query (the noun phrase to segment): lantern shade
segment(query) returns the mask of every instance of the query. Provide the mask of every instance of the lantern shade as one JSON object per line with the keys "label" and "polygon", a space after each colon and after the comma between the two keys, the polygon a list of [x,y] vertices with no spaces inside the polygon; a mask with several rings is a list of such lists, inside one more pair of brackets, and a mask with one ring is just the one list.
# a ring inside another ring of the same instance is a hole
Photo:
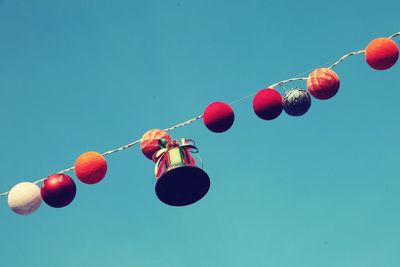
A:
{"label": "lantern shade", "polygon": [[226,103],[217,101],[212,103],[208,105],[204,111],[203,116],[203,121],[205,125],[209,130],[213,132],[218,133],[224,132],[231,128],[234,122],[234,112],[230,105]]}
{"label": "lantern shade", "polygon": [[36,184],[28,182],[23,182],[14,186],[10,191],[8,195],[8,204],[11,210],[20,215],[27,215],[32,213],[36,211],[40,206],[42,202],[41,194],[40,193],[40,188]]}
{"label": "lantern shade", "polygon": [[286,91],[283,97],[283,106],[285,111],[288,115],[295,116],[301,116],[305,114],[309,109],[311,105],[311,98],[309,94],[306,90],[297,88]]}
{"label": "lantern shade", "polygon": [[76,193],[76,186],[72,178],[64,174],[58,173],[51,176],[45,179],[41,188],[41,195],[45,203],[52,207],[57,208],[65,207],[71,203],[75,197]]}
{"label": "lantern shade", "polygon": [[392,39],[388,38],[377,38],[369,43],[365,51],[365,58],[368,65],[374,69],[379,70],[385,70],[391,67],[395,64],[398,59],[399,55],[399,50],[397,45]]}
{"label": "lantern shade", "polygon": [[160,145],[158,141],[158,140],[164,138],[167,142],[171,141],[171,137],[168,133],[163,130],[157,129],[152,129],[148,131],[142,136],[140,145],[142,153],[148,158],[148,159],[153,160],[153,156],[159,149],[160,151]]}
{"label": "lantern shade", "polygon": [[310,94],[314,97],[318,99],[323,100],[329,99],[336,95],[339,89],[340,85],[340,81],[338,76],[333,70],[326,68],[320,68],[311,72],[307,80],[307,87]]}
{"label": "lantern shade", "polygon": [[160,177],[157,181],[155,189],[157,197],[163,202],[168,205],[175,206],[184,206],[192,204],[203,198],[207,193],[210,187],[210,180],[206,172],[197,167],[191,166],[179,166],[169,170]]}
{"label": "lantern shade", "polygon": [[258,92],[255,96],[253,100],[253,109],[258,117],[264,120],[272,120],[276,118],[281,114],[283,107],[282,101],[282,97],[279,92],[271,88],[266,88],[268,89],[263,89]]}
{"label": "lantern shade", "polygon": [[100,154],[96,152],[85,152],[78,157],[75,163],[74,169],[76,175],[78,179],[84,183],[89,184],[95,184],[101,181],[105,177],[107,170],[107,163],[104,157]]}

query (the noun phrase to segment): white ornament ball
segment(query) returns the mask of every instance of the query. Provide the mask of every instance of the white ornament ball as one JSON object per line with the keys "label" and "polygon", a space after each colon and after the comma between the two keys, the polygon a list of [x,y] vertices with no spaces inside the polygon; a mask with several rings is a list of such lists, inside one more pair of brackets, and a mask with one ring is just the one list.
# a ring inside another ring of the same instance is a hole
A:
{"label": "white ornament ball", "polygon": [[28,182],[23,182],[14,186],[10,191],[8,195],[8,204],[11,210],[20,215],[27,215],[32,213],[36,211],[40,206],[42,202],[41,194],[40,189],[36,184]]}

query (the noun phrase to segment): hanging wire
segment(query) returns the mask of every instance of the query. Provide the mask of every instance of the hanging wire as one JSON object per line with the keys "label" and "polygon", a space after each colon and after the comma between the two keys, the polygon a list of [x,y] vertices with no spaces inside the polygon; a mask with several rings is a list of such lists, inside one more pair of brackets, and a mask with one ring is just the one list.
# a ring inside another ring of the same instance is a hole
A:
{"label": "hanging wire", "polygon": [[254,93],[256,92],[252,93],[246,96],[240,98],[229,103],[231,105],[233,105],[240,102],[245,100],[249,98],[254,96],[256,93]]}
{"label": "hanging wire", "polygon": [[[164,131],[169,132],[181,127],[184,127],[204,117],[202,115],[198,115],[198,116],[168,128],[164,129]],[[141,142],[141,139],[140,139],[118,148],[104,152],[102,155],[105,156],[125,150],[132,147]],[[351,56],[361,54],[365,52],[365,50],[357,50],[359,51],[354,51],[347,54],[343,56],[327,68],[331,69],[333,68]],[[307,77],[295,77],[280,81],[269,86],[269,88],[273,88],[277,86],[281,86],[287,83],[295,81],[302,81],[307,80]],[[240,98],[231,102],[230,104],[233,105],[240,102],[245,100],[255,95],[256,92]],[[56,173],[66,173],[74,170],[74,167],[70,167],[65,169]],[[388,37],[390,40],[400,35],[400,32],[398,32]],[[48,177],[45,177],[33,182],[35,184],[43,182]],[[8,195],[9,191],[0,194],[0,197]],[[311,71],[312,70],[299,74],[302,75]],[[323,64],[326,65],[333,61]]]}
{"label": "hanging wire", "polygon": [[[127,149],[135,145],[140,142],[141,142],[141,139],[139,139],[135,141],[119,148],[107,151],[107,152],[102,153],[103,156],[105,156],[109,155],[113,153],[119,152],[123,150]],[[69,170],[69,169],[73,170],[73,167],[72,167],[66,170],[70,171]]]}
{"label": "hanging wire", "polygon": [[204,115],[199,115],[191,119],[181,123],[173,126],[169,128],[164,129],[164,131],[168,132],[176,129],[182,127],[186,126],[202,118],[203,116]]}
{"label": "hanging wire", "polygon": [[392,39],[400,35],[400,32],[398,32],[394,34],[387,38]]}
{"label": "hanging wire", "polygon": [[365,50],[361,50],[357,51],[354,51],[347,54],[342,57],[337,61],[335,63],[328,67],[328,69],[332,69],[333,68],[340,63],[349,57],[355,55],[361,54],[365,52]]}
{"label": "hanging wire", "polygon": [[276,83],[272,85],[270,85],[270,88],[274,88],[274,87],[283,85],[283,84],[295,81],[306,80],[307,80],[307,77],[296,77],[288,79],[287,79]]}

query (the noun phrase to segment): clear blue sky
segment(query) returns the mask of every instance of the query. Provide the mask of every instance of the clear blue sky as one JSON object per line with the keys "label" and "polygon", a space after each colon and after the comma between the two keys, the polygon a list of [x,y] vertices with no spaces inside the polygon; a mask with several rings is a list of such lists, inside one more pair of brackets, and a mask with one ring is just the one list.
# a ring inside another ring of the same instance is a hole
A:
{"label": "clear blue sky", "polygon": [[[154,193],[153,163],[143,157],[138,147],[110,156],[108,176],[99,184],[91,186],[77,182],[77,197],[71,205],[63,209],[54,209],[44,205],[30,217],[17,216],[8,209],[6,198],[1,198],[0,213],[1,238],[0,257],[2,266],[24,267],[29,266],[53,267],[80,266],[200,267],[209,266],[339,267],[400,267],[400,223],[399,136],[400,62],[388,71],[378,72],[368,67],[362,55],[349,59],[335,69],[342,80],[340,91],[332,101],[313,101],[311,109],[304,117],[295,118],[282,114],[275,122],[262,121],[254,115],[250,99],[234,106],[236,120],[232,130],[223,134],[210,133],[200,122],[173,132],[175,138],[188,137],[196,140],[212,183],[209,194],[200,203],[184,208],[171,208],[158,201]],[[0,0],[0,71],[1,167],[0,190],[4,192],[20,181],[32,181],[72,165],[77,155],[88,150],[103,152],[135,140],[150,128],[165,128],[202,113],[205,105],[217,100],[229,102],[264,88],[277,81],[304,73],[334,60],[348,52],[364,48],[371,39],[400,31],[399,1],[354,4],[350,1],[325,2],[321,1],[114,1],[23,1]]]}

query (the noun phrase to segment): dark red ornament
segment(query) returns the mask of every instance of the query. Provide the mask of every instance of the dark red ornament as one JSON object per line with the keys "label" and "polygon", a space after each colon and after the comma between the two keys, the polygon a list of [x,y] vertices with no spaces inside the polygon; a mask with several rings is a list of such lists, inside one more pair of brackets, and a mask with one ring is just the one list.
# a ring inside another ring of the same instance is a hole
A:
{"label": "dark red ornament", "polygon": [[63,174],[54,174],[45,179],[41,188],[41,196],[45,203],[52,207],[57,208],[65,207],[71,203],[75,197],[76,193],[76,186],[72,178],[67,175]]}
{"label": "dark red ornament", "polygon": [[258,92],[255,96],[253,100],[253,109],[257,116],[264,120],[272,120],[278,117],[281,113],[283,109],[282,98],[279,92],[271,88],[266,88],[268,89],[263,89]]}
{"label": "dark red ornament", "polygon": [[211,131],[218,133],[224,132],[231,128],[233,124],[234,120],[234,112],[232,108],[227,103],[221,102],[213,102],[207,106],[203,114],[203,120],[206,127]]}

